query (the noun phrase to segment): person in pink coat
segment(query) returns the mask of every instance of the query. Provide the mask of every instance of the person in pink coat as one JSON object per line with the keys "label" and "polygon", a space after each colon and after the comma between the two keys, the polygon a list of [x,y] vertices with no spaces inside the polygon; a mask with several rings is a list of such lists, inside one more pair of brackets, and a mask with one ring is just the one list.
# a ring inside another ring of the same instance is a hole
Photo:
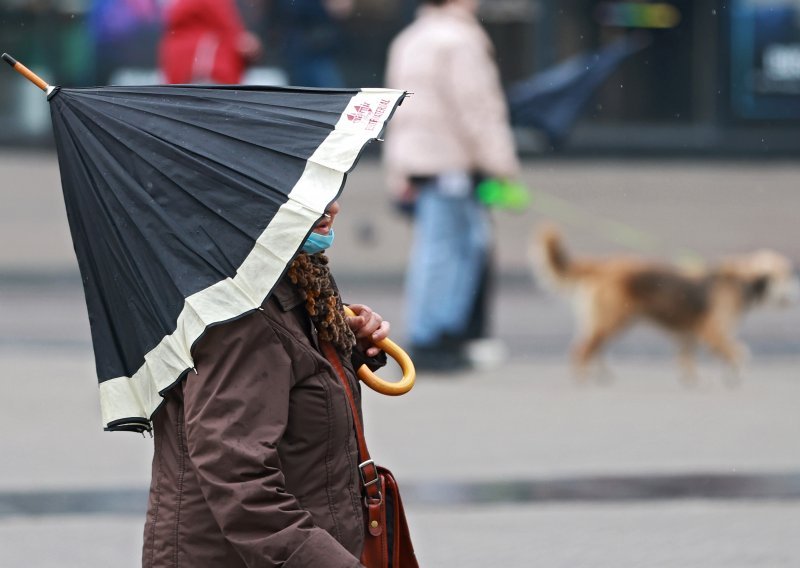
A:
{"label": "person in pink coat", "polygon": [[255,35],[247,31],[242,22],[234,0],[171,0],[166,6],[164,16],[164,32],[159,48],[159,64],[165,83],[176,84],[202,83],[239,84],[247,66],[257,60],[261,53],[261,42]]}
{"label": "person in pink coat", "polygon": [[482,274],[488,262],[492,239],[490,214],[476,196],[478,183],[486,179],[515,182],[520,170],[506,102],[490,38],[478,21],[479,0],[421,0],[416,19],[393,39],[388,52],[386,85],[413,93],[388,128],[383,156],[390,186],[398,203],[414,211],[414,241],[408,265],[406,288],[408,335],[413,359],[418,370],[451,372],[470,366],[466,342],[471,339],[470,319],[482,286]]}

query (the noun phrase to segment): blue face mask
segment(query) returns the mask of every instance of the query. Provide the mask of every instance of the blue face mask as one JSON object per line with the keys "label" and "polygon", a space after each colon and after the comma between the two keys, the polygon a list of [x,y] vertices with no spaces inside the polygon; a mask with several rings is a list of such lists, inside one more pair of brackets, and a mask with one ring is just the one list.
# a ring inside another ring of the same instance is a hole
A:
{"label": "blue face mask", "polygon": [[325,235],[313,232],[309,234],[302,247],[303,251],[309,254],[315,254],[324,251],[332,246],[334,239],[334,231],[331,229],[327,235]]}

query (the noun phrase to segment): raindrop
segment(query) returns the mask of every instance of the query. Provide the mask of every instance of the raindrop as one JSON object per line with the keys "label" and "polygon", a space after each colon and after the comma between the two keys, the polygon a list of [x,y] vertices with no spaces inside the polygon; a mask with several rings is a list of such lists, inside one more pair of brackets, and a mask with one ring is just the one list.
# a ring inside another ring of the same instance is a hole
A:
{"label": "raindrop", "polygon": [[717,15],[717,13],[716,9],[712,9],[711,12],[712,15],[715,16]]}

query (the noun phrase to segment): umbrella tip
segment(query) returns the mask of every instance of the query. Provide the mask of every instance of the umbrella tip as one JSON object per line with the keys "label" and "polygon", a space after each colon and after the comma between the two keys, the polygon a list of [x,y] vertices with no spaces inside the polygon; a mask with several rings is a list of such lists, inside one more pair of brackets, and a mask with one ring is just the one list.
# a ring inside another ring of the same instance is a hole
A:
{"label": "umbrella tip", "polygon": [[38,87],[50,95],[53,91],[47,83],[37,75],[29,69],[7,53],[3,53],[1,58],[5,61],[15,70],[32,82]]}

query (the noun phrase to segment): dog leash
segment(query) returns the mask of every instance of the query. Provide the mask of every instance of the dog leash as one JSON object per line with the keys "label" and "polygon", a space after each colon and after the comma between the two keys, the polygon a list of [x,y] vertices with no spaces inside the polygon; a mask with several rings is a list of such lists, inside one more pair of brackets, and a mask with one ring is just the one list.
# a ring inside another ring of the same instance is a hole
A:
{"label": "dog leash", "polygon": [[677,264],[685,266],[705,266],[706,262],[704,256],[691,249],[683,247],[676,248],[663,245],[664,240],[651,232],[645,231],[628,224],[585,211],[567,200],[546,192],[528,188],[532,198],[529,206],[537,212],[565,224],[579,227],[583,229],[588,228],[605,239],[614,243],[638,252],[651,254],[661,251],[668,251]]}

